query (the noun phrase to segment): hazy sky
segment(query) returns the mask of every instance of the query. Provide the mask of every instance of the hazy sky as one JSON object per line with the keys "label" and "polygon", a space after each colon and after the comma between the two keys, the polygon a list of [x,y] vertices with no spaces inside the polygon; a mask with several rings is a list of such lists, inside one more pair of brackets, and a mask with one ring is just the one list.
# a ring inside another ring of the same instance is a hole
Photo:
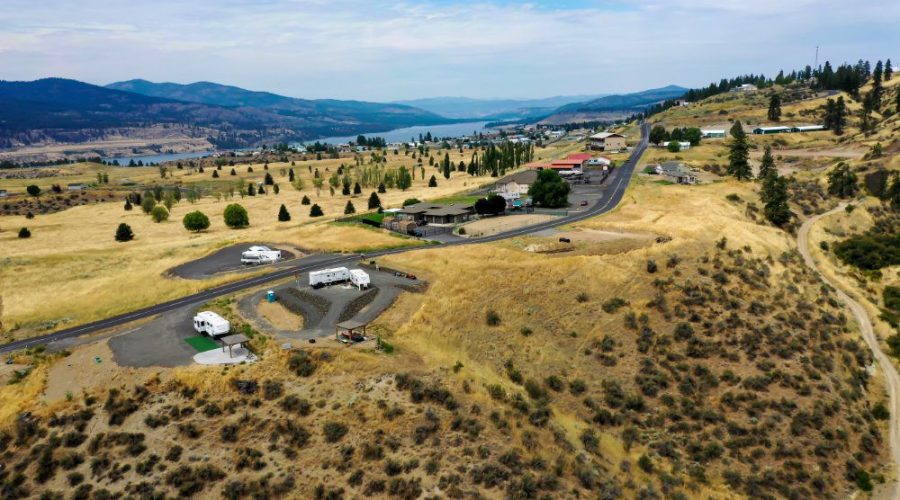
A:
{"label": "hazy sky", "polygon": [[685,0],[486,2],[435,0],[417,2],[329,0],[0,0],[0,80],[29,80],[49,76],[68,77],[99,84],[134,78],[185,83],[205,80],[300,97],[384,100],[453,95],[476,97],[527,97],[631,91],[672,84],[698,87],[720,77],[750,72],[769,74],[813,63],[816,45],[820,45],[820,59],[836,62],[895,57],[895,67],[900,66],[900,38],[900,2],[887,0]]}

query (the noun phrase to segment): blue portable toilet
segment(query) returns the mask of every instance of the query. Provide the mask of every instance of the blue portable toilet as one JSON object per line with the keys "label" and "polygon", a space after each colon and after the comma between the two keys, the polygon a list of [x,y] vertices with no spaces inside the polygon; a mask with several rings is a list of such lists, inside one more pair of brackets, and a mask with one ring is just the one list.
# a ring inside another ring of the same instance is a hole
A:
{"label": "blue portable toilet", "polygon": [[267,302],[272,303],[276,301],[276,294],[273,290],[269,290],[268,292],[267,290]]}

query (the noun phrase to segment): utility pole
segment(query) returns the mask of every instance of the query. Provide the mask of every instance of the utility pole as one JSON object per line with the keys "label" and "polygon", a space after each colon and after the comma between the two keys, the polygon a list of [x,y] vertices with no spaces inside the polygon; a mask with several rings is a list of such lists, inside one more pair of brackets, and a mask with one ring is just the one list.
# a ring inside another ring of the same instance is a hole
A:
{"label": "utility pole", "polygon": [[817,69],[818,69],[818,58],[819,46],[816,46],[815,55],[815,63],[814,68]]}

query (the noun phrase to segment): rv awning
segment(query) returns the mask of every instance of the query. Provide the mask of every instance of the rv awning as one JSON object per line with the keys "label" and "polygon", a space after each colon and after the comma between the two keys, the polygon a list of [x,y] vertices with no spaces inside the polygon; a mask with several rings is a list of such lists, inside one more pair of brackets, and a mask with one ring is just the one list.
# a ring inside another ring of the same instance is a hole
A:
{"label": "rv awning", "polygon": [[350,331],[364,327],[368,324],[362,321],[352,320],[348,320],[337,324],[336,327],[341,330],[345,330]]}
{"label": "rv awning", "polygon": [[231,346],[238,345],[244,343],[249,342],[249,338],[242,334],[236,334],[232,335],[226,336],[221,339],[223,346]]}

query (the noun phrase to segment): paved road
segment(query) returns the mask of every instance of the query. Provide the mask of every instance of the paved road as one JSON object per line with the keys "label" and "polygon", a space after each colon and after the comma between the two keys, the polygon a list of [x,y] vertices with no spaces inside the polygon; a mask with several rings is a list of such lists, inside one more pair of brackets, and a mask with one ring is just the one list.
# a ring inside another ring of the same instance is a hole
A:
{"label": "paved road", "polygon": [[[140,319],[175,310],[187,305],[202,303],[220,296],[259,286],[323,267],[347,264],[363,259],[368,260],[383,256],[437,247],[427,246],[394,249],[362,254],[337,255],[323,254],[300,259],[296,265],[284,268],[268,274],[237,281],[205,290],[191,295],[109,318],[62,330],[49,334],[10,343],[0,346],[0,354],[40,344],[49,344],[57,341],[95,333]],[[629,159],[610,176],[609,184],[598,200],[584,211],[572,213],[565,217],[476,239],[467,239],[445,243],[441,247],[487,243],[531,234],[603,214],[615,208],[621,200],[632,176],[634,170],[648,143],[649,125],[644,123],[641,127],[641,138]]]}
{"label": "paved road", "polygon": [[[846,203],[842,204],[828,212],[813,217],[804,222],[798,233],[798,248],[807,266],[818,273],[822,280],[835,289],[839,299],[847,305],[853,314],[860,328],[862,334],[884,374],[890,401],[889,442],[895,469],[895,478],[900,477],[900,435],[897,430],[900,422],[900,377],[891,360],[882,350],[873,330],[872,323],[864,307],[846,292],[827,279],[823,274],[809,252],[809,231],[816,222],[825,216],[844,211]],[[900,498],[900,485],[895,480],[885,485],[884,491],[878,491],[872,498],[888,498],[895,499]]]}

